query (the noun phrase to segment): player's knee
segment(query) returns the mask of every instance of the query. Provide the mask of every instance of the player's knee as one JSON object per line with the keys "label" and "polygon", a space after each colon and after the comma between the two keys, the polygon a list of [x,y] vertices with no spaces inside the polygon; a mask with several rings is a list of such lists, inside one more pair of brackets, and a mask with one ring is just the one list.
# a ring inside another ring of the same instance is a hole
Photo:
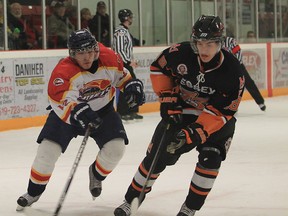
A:
{"label": "player's knee", "polygon": [[159,161],[161,162],[158,162],[154,170],[154,174],[159,173],[161,173],[166,167],[166,163]]}
{"label": "player's knee", "polygon": [[182,155],[177,155],[167,154],[166,159],[166,164],[167,166],[171,166],[175,164],[176,164],[176,163],[180,157]]}
{"label": "player's knee", "polygon": [[103,158],[104,158],[108,161],[112,161],[116,162],[120,161],[120,160],[123,156],[125,152],[126,147],[125,146],[124,140],[121,138],[116,138],[106,143],[101,150],[101,154]]}
{"label": "player's knee", "polygon": [[199,162],[203,167],[211,169],[219,169],[221,165],[222,159],[221,155],[220,154],[220,150],[216,148],[212,147],[204,147],[201,151],[198,158],[199,158]]}

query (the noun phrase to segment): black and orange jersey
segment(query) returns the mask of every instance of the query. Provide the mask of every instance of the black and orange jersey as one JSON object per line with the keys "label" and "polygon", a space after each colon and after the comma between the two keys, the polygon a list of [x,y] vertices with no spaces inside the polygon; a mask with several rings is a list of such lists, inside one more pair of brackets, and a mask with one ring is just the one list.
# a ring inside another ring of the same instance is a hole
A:
{"label": "black and orange jersey", "polygon": [[202,63],[198,55],[194,53],[189,42],[183,42],[174,45],[164,50],[150,66],[152,85],[155,93],[159,95],[161,91],[170,90],[175,87],[179,89],[181,99],[180,103],[183,108],[183,113],[199,115],[197,122],[202,125],[209,135],[220,129],[237,111],[243,93],[245,81],[242,72],[239,61],[231,54],[223,49],[208,63]]}

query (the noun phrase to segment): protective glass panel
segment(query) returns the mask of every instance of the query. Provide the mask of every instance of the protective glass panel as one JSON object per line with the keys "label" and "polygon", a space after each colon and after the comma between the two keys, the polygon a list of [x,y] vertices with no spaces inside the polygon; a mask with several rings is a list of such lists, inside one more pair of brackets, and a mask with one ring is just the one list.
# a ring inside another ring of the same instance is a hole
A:
{"label": "protective glass panel", "polygon": [[7,22],[8,46],[9,50],[19,50],[34,49],[38,49],[42,48],[42,37],[41,6],[41,0],[37,1],[21,1],[21,3],[15,2],[11,3],[7,8]]}
{"label": "protective glass panel", "polygon": [[47,25],[46,23],[47,39],[47,48],[52,49],[56,49],[67,48],[67,42],[68,38],[72,31],[76,30],[78,26],[77,21],[78,17],[77,10],[77,4],[69,1],[62,1],[64,2],[56,1],[46,1],[46,17]]}
{"label": "protective glass panel", "polygon": [[111,37],[110,18],[111,20],[110,14],[111,14],[109,10],[110,6],[108,0],[103,1],[93,0],[81,0],[80,3],[80,10],[81,28],[88,28],[91,32],[96,38],[96,40],[104,44],[105,46],[110,47],[111,45]]}
{"label": "protective glass panel", "polygon": [[192,26],[192,8],[191,1],[189,0],[184,0],[180,1],[178,0],[171,0],[170,3],[170,23],[171,29],[170,33],[171,37],[171,43],[175,43],[183,41],[188,41],[190,38]]}
{"label": "protective glass panel", "polygon": [[167,29],[166,14],[167,16],[166,10],[167,6],[166,5],[166,0],[144,0],[146,1],[142,1],[142,25],[143,45],[148,46],[160,46],[167,45]]}

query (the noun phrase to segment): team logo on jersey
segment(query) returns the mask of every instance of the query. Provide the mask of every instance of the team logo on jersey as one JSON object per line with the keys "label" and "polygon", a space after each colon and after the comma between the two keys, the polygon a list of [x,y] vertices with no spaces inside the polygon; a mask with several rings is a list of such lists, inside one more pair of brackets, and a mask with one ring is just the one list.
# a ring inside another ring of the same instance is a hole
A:
{"label": "team logo on jersey", "polygon": [[180,83],[184,88],[185,86],[187,90],[188,89],[192,91],[193,90],[209,95],[212,95],[217,91],[210,86],[206,86],[205,83],[204,83],[200,85],[200,83],[203,83],[199,81],[197,82],[199,83],[193,84],[191,81],[184,78],[183,77],[180,81]]}
{"label": "team logo on jersey", "polygon": [[102,98],[110,91],[111,87],[111,81],[110,81],[106,79],[101,79],[99,80],[94,80],[88,83],[84,84],[83,88],[82,88],[78,91],[80,92],[78,100],[86,102],[96,98]]}
{"label": "team logo on jersey", "polygon": [[184,64],[179,64],[177,67],[178,74],[179,73],[182,75],[189,73],[187,72],[188,70],[186,65]]}
{"label": "team logo on jersey", "polygon": [[180,85],[181,96],[182,98],[186,103],[191,105],[196,108],[200,110],[203,110],[209,99],[209,97],[200,97],[200,96],[199,92],[192,90],[187,90],[181,86]]}
{"label": "team logo on jersey", "polygon": [[58,78],[54,79],[53,83],[55,86],[59,86],[64,84],[64,80],[61,78]]}

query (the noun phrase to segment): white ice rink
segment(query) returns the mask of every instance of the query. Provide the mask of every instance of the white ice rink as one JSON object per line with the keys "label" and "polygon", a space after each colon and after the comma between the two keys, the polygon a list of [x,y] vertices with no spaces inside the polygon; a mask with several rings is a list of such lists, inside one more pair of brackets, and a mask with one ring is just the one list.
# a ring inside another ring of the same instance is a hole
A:
{"label": "white ice rink", "polygon": [[[218,178],[201,211],[197,212],[196,216],[288,216],[288,96],[266,99],[267,111],[262,113],[254,101],[243,101],[237,115],[238,121],[236,127],[236,132],[227,159],[223,163]],[[124,157],[116,168],[103,183],[102,195],[93,202],[88,189],[88,168],[94,159],[98,149],[92,139],[89,140],[77,171],[60,214],[64,216],[112,216],[114,209],[121,204],[127,188],[139,164],[143,157],[155,127],[160,118],[158,113],[144,114],[144,121],[125,125],[130,141]],[[37,148],[35,141],[41,127],[0,132],[0,216],[25,216],[15,211],[17,198],[26,191],[30,170]],[[190,180],[196,163],[197,153],[193,151],[182,156],[176,165],[167,168],[155,183],[154,188],[138,211],[138,216],[175,216],[184,200],[188,190]],[[34,204],[33,208],[53,212],[61,194],[83,137],[79,137],[72,141],[66,153],[58,160],[56,167],[45,192],[38,202]]]}

